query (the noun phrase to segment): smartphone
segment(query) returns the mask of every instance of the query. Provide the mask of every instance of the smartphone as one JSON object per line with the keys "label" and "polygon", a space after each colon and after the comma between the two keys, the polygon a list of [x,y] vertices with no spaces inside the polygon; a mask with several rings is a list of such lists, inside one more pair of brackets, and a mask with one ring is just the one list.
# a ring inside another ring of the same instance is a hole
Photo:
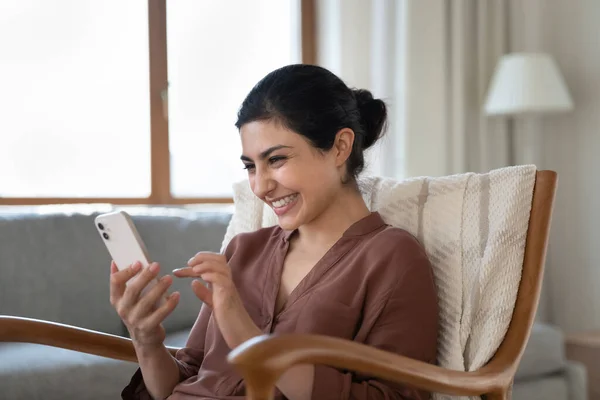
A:
{"label": "smartphone", "polygon": [[[145,267],[151,263],[146,247],[139,234],[129,214],[124,211],[118,211],[99,215],[94,220],[96,228],[105,244],[108,251],[119,270],[123,270],[138,261]],[[153,287],[158,281],[158,276],[148,284],[142,292],[142,295]],[[134,277],[127,282],[128,284],[137,278]],[[166,298],[166,292],[164,298]]]}

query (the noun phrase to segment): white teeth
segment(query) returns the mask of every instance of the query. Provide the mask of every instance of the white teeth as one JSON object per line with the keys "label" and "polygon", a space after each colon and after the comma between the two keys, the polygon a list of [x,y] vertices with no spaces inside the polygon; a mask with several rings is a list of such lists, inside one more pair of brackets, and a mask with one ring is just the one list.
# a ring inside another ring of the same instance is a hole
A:
{"label": "white teeth", "polygon": [[293,194],[295,195],[288,196],[282,199],[275,201],[272,203],[273,207],[278,208],[282,207],[288,204],[292,201],[296,199],[297,195],[298,194]]}

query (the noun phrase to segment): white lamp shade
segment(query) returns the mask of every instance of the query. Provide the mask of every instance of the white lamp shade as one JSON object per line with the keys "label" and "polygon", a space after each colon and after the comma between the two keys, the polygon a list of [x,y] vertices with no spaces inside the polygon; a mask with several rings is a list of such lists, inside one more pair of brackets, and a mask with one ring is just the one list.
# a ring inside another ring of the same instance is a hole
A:
{"label": "white lamp shade", "polygon": [[489,115],[510,115],[530,113],[540,113],[566,111],[573,109],[573,102],[558,68],[552,57],[546,54],[530,53],[516,53],[503,56],[500,60],[493,76],[485,106],[485,112]]}

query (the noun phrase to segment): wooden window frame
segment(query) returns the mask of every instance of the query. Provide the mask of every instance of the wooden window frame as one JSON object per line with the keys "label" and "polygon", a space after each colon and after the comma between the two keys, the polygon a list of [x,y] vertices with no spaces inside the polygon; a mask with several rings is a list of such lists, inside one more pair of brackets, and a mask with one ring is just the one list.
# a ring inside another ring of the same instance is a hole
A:
{"label": "wooden window frame", "polygon": [[[171,191],[168,116],[168,103],[163,96],[166,92],[168,81],[167,56],[166,5],[166,0],[148,0],[149,40],[149,79],[151,122],[151,193],[149,197],[135,198],[67,198],[24,197],[0,198],[0,205],[37,205],[60,204],[97,203],[108,203],[118,205],[171,205],[229,203],[233,202],[232,197],[214,198],[187,198],[173,197]],[[316,0],[300,0],[301,26],[301,52],[302,62],[306,64],[316,64]]]}

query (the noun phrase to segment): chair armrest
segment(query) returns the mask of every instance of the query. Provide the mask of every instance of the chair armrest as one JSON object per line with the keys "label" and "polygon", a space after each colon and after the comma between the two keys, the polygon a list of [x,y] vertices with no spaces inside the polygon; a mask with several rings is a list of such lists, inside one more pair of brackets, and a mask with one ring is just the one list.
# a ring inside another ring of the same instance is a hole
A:
{"label": "chair armrest", "polygon": [[[0,342],[19,342],[40,344],[67,349],[99,356],[128,361],[137,362],[137,358],[134,347],[130,339],[122,337],[68,325],[35,319],[0,315]],[[167,347],[173,356],[179,348],[172,347]]]}
{"label": "chair armrest", "polygon": [[262,335],[245,342],[230,353],[228,359],[244,376],[250,398],[255,400],[270,399],[276,381],[285,370],[297,364],[321,364],[362,373],[369,376],[400,383],[432,392],[456,395],[474,396],[499,392],[511,378],[501,371],[486,366],[475,372],[466,372],[451,370],[347,340],[319,335],[290,334],[277,336]]}

